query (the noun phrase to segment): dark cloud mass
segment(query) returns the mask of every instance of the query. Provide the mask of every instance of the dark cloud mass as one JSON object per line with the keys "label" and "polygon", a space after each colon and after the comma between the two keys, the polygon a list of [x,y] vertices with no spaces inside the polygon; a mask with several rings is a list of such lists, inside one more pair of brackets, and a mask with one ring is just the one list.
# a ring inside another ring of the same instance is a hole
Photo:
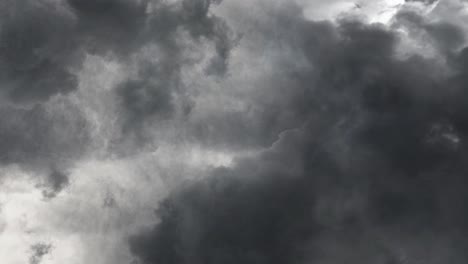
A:
{"label": "dark cloud mass", "polygon": [[[130,63],[135,55],[148,46],[157,47],[162,55],[158,63],[136,60],[137,76],[126,80],[115,89],[123,114],[122,137],[146,138],[143,127],[147,120],[169,119],[175,110],[174,101],[183,90],[180,84],[180,72],[187,59],[183,55],[188,45],[176,40],[186,33],[190,36],[187,42],[201,42],[205,40],[213,42],[216,50],[212,60],[219,75],[224,71],[230,48],[230,31],[221,19],[209,13],[211,2],[204,0],[175,2],[138,0],[69,0],[65,1],[39,0],[13,1],[7,0],[0,3],[0,99],[4,105],[0,124],[2,137],[0,147],[3,154],[0,160],[3,165],[16,164],[40,170],[49,165],[49,171],[64,170],[83,154],[83,150],[92,140],[85,140],[89,125],[84,117],[55,117],[44,113],[43,108],[54,96],[70,94],[78,89],[78,74],[87,55],[108,56],[123,63]],[[64,184],[57,184],[55,176],[49,176],[53,189]],[[80,131],[77,135],[61,134],[74,129]],[[68,181],[64,172],[60,172],[64,181]]]}
{"label": "dark cloud mass", "polygon": [[[77,81],[74,71],[80,64],[85,52],[95,54],[106,54],[110,52],[119,56],[131,54],[147,44],[155,44],[176,56],[184,48],[178,46],[174,39],[179,29],[187,30],[194,39],[204,38],[213,39],[220,59],[215,60],[218,64],[217,70],[222,69],[229,52],[229,37],[227,28],[221,19],[208,14],[211,2],[206,0],[184,1],[172,4],[157,0],[102,0],[94,1],[82,0],[54,1],[44,0],[19,2],[7,0],[2,2],[2,11],[0,38],[2,42],[0,53],[2,74],[0,78],[4,92],[9,98],[18,101],[25,101],[45,99],[57,93],[65,93],[76,89]],[[176,71],[181,58],[172,57],[167,68],[173,68],[172,71]]]}
{"label": "dark cloud mass", "polygon": [[[306,263],[339,264],[467,263],[468,247],[468,147],[468,51],[465,27],[456,19],[432,16],[429,5],[439,1],[406,1],[387,24],[370,23],[359,17],[343,14],[333,21],[317,21],[307,17],[306,8],[287,1],[149,0],[0,0],[0,170],[20,169],[35,179],[46,201],[74,182],[67,177],[73,172],[84,177],[72,195],[51,205],[58,213],[45,210],[45,204],[23,207],[18,204],[31,198],[15,185],[4,187],[14,195],[16,209],[2,194],[2,214],[6,220],[1,232],[17,235],[25,229],[28,236],[50,232],[55,245],[40,243],[30,247],[29,263],[40,264],[47,255],[58,258],[77,252],[87,256],[71,260],[76,263],[96,257],[97,262],[106,263],[125,255],[140,264],[301,264]],[[146,223],[147,194],[160,188],[151,184],[166,184],[171,186],[165,199],[154,205],[157,222],[138,232],[132,232]],[[25,219],[18,226],[10,223],[19,215]],[[87,68],[101,70],[95,63],[102,60],[105,70],[93,72]],[[73,171],[84,158],[90,161]],[[118,240],[125,236],[125,251]],[[108,169],[104,178],[94,177]],[[151,148],[163,144],[162,152]]]}
{"label": "dark cloud mass", "polygon": [[[53,162],[62,159],[67,159],[67,151],[71,155],[78,150],[80,144],[86,141],[87,134],[84,128],[86,122],[78,113],[53,114],[47,113],[46,109],[38,106],[30,110],[9,108],[5,108],[1,109],[1,117],[0,128],[1,139],[0,148],[4,150],[9,150],[3,152],[0,159],[0,163],[24,163],[31,164],[45,162]],[[75,133],[74,135],[66,134],[71,132]]]}
{"label": "dark cloud mass", "polygon": [[30,109],[23,109],[11,107],[0,107],[0,165],[6,165],[15,164],[36,175],[42,175],[46,176],[45,181],[39,185],[44,188],[44,196],[50,198],[69,184],[66,170],[73,165],[73,161],[80,158],[87,150],[87,145],[91,140],[87,122],[79,110],[71,106],[58,112],[53,111],[43,106],[37,106]]}
{"label": "dark cloud mass", "polygon": [[1,91],[2,95],[16,102],[26,101],[43,100],[57,93],[65,93],[75,89],[77,82],[76,76],[70,71],[74,60],[73,56],[77,47],[73,40],[72,32],[74,25],[73,19],[65,14],[60,13],[54,5],[45,1],[24,1],[20,2],[7,0],[1,3],[0,36],[1,43],[0,48],[0,64],[1,72],[0,77]]}
{"label": "dark cloud mass", "polygon": [[[158,51],[157,62],[143,62],[137,78],[128,80],[120,85],[117,90],[123,106],[127,113],[127,121],[124,126],[126,130],[130,129],[130,132],[141,132],[141,128],[144,123],[158,118],[166,119],[174,115],[177,109],[175,101],[179,98],[182,102],[182,112],[186,114],[190,109],[190,103],[184,97],[185,87],[180,80],[182,68],[193,65],[199,61],[188,58],[186,53],[191,43],[199,43],[205,40],[212,42],[215,47],[215,51],[205,71],[209,74],[223,75],[227,69],[227,62],[233,43],[234,36],[224,21],[218,17],[209,13],[210,7],[217,1],[205,0],[198,0],[192,1],[184,0],[171,4],[155,1],[149,6],[154,8],[147,17],[146,26],[142,32],[142,40],[157,46]],[[185,41],[179,41],[181,37],[185,37]],[[184,34],[188,34],[188,38]]]}
{"label": "dark cloud mass", "polygon": [[123,54],[134,46],[139,33],[145,22],[145,5],[136,1],[50,1],[46,0],[34,1],[29,0],[20,2],[7,0],[2,2],[2,12],[0,37],[1,41],[0,52],[2,74],[0,80],[2,87],[2,91],[7,98],[16,102],[44,100],[58,93],[67,93],[77,88],[78,82],[76,74],[84,58],[85,53],[108,53]]}
{"label": "dark cloud mass", "polygon": [[[392,29],[378,24],[368,24],[345,18],[336,24],[307,21],[297,12],[294,17],[288,12],[288,30],[276,29],[276,36],[305,57],[310,66],[293,72],[297,85],[270,88],[274,95],[290,101],[287,105],[293,113],[298,127],[283,132],[270,148],[253,157],[238,159],[232,167],[215,169],[207,178],[198,182],[189,182],[175,191],[158,206],[159,224],[130,239],[130,249],[144,264],[197,263],[442,263],[449,261],[460,263],[466,262],[467,198],[464,190],[467,186],[466,171],[468,123],[466,112],[466,70],[464,60],[466,49],[458,49],[464,42],[464,37],[456,26],[438,22],[427,22],[416,14],[403,12],[397,15]],[[397,50],[403,36],[398,29],[418,31],[437,51],[444,61],[420,55],[399,56]],[[279,69],[278,75],[287,78],[288,69]]]}

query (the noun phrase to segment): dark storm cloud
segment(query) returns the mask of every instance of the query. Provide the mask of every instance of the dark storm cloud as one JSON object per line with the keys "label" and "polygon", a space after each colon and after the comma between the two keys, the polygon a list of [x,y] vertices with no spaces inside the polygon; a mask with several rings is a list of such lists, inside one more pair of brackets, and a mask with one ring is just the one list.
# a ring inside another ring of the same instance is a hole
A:
{"label": "dark storm cloud", "polygon": [[45,175],[44,181],[39,184],[44,190],[45,197],[51,198],[68,184],[67,171],[85,152],[91,140],[89,126],[82,112],[69,101],[69,106],[51,107],[50,98],[58,94],[67,94],[77,89],[78,83],[77,73],[80,69],[86,53],[100,53],[124,54],[131,46],[129,42],[140,25],[140,19],[145,9],[133,1],[50,1],[46,0],[34,1],[8,1],[1,2],[0,35],[0,99],[2,103],[0,122],[0,165],[16,164],[35,175]]}
{"label": "dark storm cloud", "polygon": [[415,32],[422,31],[428,34],[431,38],[436,44],[436,48],[440,49],[444,52],[451,52],[460,47],[464,44],[465,40],[465,35],[462,28],[461,28],[456,25],[449,22],[428,22],[427,19],[416,13],[409,11],[405,11],[403,10],[398,13],[395,18],[397,24],[402,25],[407,28],[411,32]]}
{"label": "dark storm cloud", "polygon": [[45,1],[8,1],[1,2],[0,37],[1,42],[0,49],[0,75],[1,95],[15,102],[43,100],[57,93],[65,93],[75,89],[77,82],[76,76],[70,71],[75,60],[74,55],[77,47],[73,40],[73,32],[74,22],[72,18],[58,11],[54,5]]}
{"label": "dark storm cloud", "polygon": [[0,36],[1,41],[0,50],[0,65],[2,72],[0,76],[1,89],[2,95],[15,102],[32,102],[45,100],[57,93],[67,93],[76,89],[78,82],[75,72],[79,70],[86,52],[102,54],[111,53],[118,55],[124,54],[133,48],[139,39],[139,34],[144,26],[146,15],[144,2],[127,0],[117,1],[108,1],[104,0],[94,1],[79,0],[71,1],[50,1],[46,0],[34,1],[29,0],[20,2],[7,0],[1,3]]}
{"label": "dark storm cloud", "polygon": [[[67,171],[73,159],[79,159],[90,140],[88,126],[84,117],[65,117],[45,113],[44,106],[55,95],[73,93],[78,87],[78,75],[86,55],[110,56],[123,63],[129,63],[134,55],[147,46],[157,46],[164,58],[157,62],[136,61],[139,75],[120,84],[116,90],[123,110],[123,133],[146,138],[142,128],[147,119],[169,119],[175,110],[173,99],[181,92],[179,76],[182,66],[187,62],[183,55],[187,45],[184,41],[195,42],[211,41],[216,48],[210,72],[220,74],[226,70],[230,47],[230,33],[225,22],[208,12],[213,1],[204,0],[169,2],[154,0],[68,0],[64,1],[40,0],[13,1],[7,0],[0,3],[0,99],[5,106],[1,109],[0,128],[1,165],[18,164],[29,170],[48,174],[47,181],[50,185],[45,192],[45,196],[51,196],[68,184]],[[177,41],[183,31],[191,37],[183,41]],[[77,133],[70,133],[69,129],[76,129]],[[184,111],[189,112],[188,105]]]}
{"label": "dark storm cloud", "polygon": [[[172,90],[177,90],[177,85],[170,81],[178,79],[182,65],[188,63],[182,54],[185,50],[186,44],[176,40],[182,32],[187,32],[191,39],[186,41],[199,42],[206,40],[212,41],[216,51],[211,63],[206,70],[210,73],[221,74],[226,71],[228,57],[231,45],[231,36],[226,24],[219,18],[209,13],[212,0],[180,1],[170,3],[161,1],[131,0],[102,0],[94,1],[84,0],[52,1],[43,0],[39,1],[6,1],[2,3],[2,12],[0,37],[2,44],[0,48],[0,66],[3,72],[0,76],[1,90],[4,97],[15,102],[30,102],[45,100],[56,93],[67,93],[76,89],[78,82],[75,72],[79,70],[85,54],[112,55],[123,60],[147,45],[157,45],[165,57],[136,80],[129,80],[127,84],[122,84],[118,94],[122,99],[124,109],[129,112],[129,119],[137,121],[153,115],[160,109],[164,112],[170,109],[171,101],[161,103],[160,94],[170,94]],[[144,94],[150,98],[143,98],[138,93]],[[146,105],[140,108],[135,106],[140,104]],[[149,67],[145,61],[143,67]]]}
{"label": "dark storm cloud", "polygon": [[[156,45],[159,52],[154,56],[158,58],[157,62],[144,62],[140,64],[141,68],[137,77],[124,82],[118,86],[117,93],[127,116],[124,129],[136,133],[141,133],[141,127],[146,123],[151,123],[155,120],[171,118],[176,111],[175,100],[180,98],[182,105],[182,114],[189,114],[191,103],[184,98],[184,87],[180,79],[181,72],[183,67],[193,65],[198,62],[186,57],[188,46],[192,43],[201,43],[206,40],[213,44],[215,50],[206,69],[207,74],[223,75],[227,70],[227,62],[234,40],[233,35],[225,22],[220,18],[209,12],[212,5],[219,1],[205,0],[197,0],[193,1],[183,0],[172,4],[155,1],[150,6],[150,12],[147,17],[146,26],[142,31],[143,41]],[[184,36],[185,32],[188,36]]]}
{"label": "dark storm cloud", "polygon": [[117,86],[117,94],[124,111],[125,124],[124,125],[124,133],[131,132],[140,133],[145,122],[154,120],[154,118],[165,119],[172,117],[175,111],[175,107],[174,98],[180,90],[180,79],[179,77],[182,60],[179,53],[182,48],[176,47],[176,43],[171,40],[165,39],[161,44],[161,57],[156,63],[150,62],[142,62],[139,66],[138,73],[136,77],[127,80]]}
{"label": "dark storm cloud", "polygon": [[77,108],[71,107],[62,111],[61,113],[56,113],[45,107],[39,105],[30,109],[25,109],[10,107],[2,107],[0,110],[0,165],[16,164],[36,175],[45,175],[45,182],[40,184],[44,191],[45,197],[52,198],[59,191],[68,185],[68,179],[66,172],[69,166],[73,165],[73,161],[80,158],[82,154],[87,152],[88,144],[91,140],[87,122]]}
{"label": "dark storm cloud", "polygon": [[[276,37],[300,50],[311,66],[294,73],[298,85],[271,88],[273,95],[291,101],[287,104],[296,115],[297,128],[282,132],[273,146],[254,157],[237,160],[231,168],[218,168],[202,181],[188,183],[175,191],[158,206],[159,224],[130,239],[130,249],[144,264],[201,263],[412,263],[466,262],[467,241],[466,187],[468,119],[466,108],[467,65],[465,61],[468,48],[458,51],[454,46],[464,44],[457,27],[442,23],[417,23],[416,29],[428,34],[443,60],[415,55],[405,57],[397,56],[397,47],[403,35],[377,24],[370,24],[344,19],[336,24],[306,21],[299,15],[290,18],[289,31],[276,31]],[[410,29],[396,21],[396,27]]]}
{"label": "dark storm cloud", "polygon": [[[1,108],[1,112],[0,133],[1,134],[0,149],[4,150],[0,157],[0,162],[5,164],[18,162],[19,163],[38,163],[58,160],[68,158],[62,153],[57,153],[56,149],[65,149],[73,153],[76,147],[87,138],[86,122],[80,114],[60,115],[47,113],[43,107],[38,106],[31,109]],[[73,131],[77,133],[71,136],[66,134]]]}
{"label": "dark storm cloud", "polygon": [[114,52],[118,54],[131,52],[141,44],[142,38],[141,33],[144,28],[147,17],[146,9],[148,0],[99,0],[95,1],[87,0],[68,0],[67,2],[72,11],[78,19],[76,27],[76,33],[81,37],[80,42],[87,47],[87,50],[92,53],[103,53]]}

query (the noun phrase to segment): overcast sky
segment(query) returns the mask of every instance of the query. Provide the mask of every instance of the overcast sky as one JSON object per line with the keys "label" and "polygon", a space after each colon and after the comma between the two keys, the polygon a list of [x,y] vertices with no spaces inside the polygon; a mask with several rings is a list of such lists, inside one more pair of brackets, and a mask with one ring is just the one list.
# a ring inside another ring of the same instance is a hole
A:
{"label": "overcast sky", "polygon": [[63,0],[0,0],[0,264],[207,264],[440,264],[468,262],[468,86],[468,2],[459,0]]}

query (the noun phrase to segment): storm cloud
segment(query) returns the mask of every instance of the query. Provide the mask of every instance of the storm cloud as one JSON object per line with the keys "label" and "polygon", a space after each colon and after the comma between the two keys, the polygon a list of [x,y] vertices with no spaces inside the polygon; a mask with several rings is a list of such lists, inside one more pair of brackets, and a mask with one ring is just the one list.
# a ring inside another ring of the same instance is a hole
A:
{"label": "storm cloud", "polygon": [[[138,74],[115,86],[115,94],[122,112],[122,140],[128,137],[140,140],[146,137],[143,127],[146,120],[156,117],[165,119],[170,118],[175,110],[173,99],[183,92],[179,79],[181,68],[187,59],[183,54],[187,48],[185,42],[200,42],[206,40],[214,42],[215,52],[206,71],[222,75],[225,70],[230,48],[231,38],[229,30],[221,19],[208,13],[212,1],[183,1],[175,3],[160,1],[107,0],[91,1],[84,0],[56,1],[42,0],[38,1],[5,1],[1,3],[0,36],[1,43],[0,48],[0,99],[4,105],[2,117],[2,164],[18,164],[28,169],[46,170],[53,189],[61,189],[54,172],[58,170],[63,182],[67,182],[65,171],[86,154],[87,145],[93,144],[91,126],[85,114],[66,98],[79,89],[79,74],[88,56],[99,56],[111,58],[122,63],[134,63]],[[156,47],[162,55],[156,62],[134,57],[148,47]],[[60,106],[48,113],[44,108],[51,108],[59,100],[70,113],[54,113]],[[189,36],[182,42],[177,40],[186,32]],[[74,136],[69,131],[78,131]],[[217,72],[210,70],[214,66]]]}
{"label": "storm cloud", "polygon": [[[252,157],[237,159],[232,167],[215,169],[208,177],[198,182],[187,182],[159,204],[156,212],[160,223],[130,239],[131,250],[144,263],[343,263],[412,263],[418,261],[429,263],[452,260],[456,262],[466,261],[466,241],[463,237],[467,229],[464,202],[467,198],[463,190],[468,183],[465,177],[467,151],[465,145],[467,133],[464,85],[466,69],[462,62],[466,50],[457,48],[464,43],[464,36],[457,26],[440,22],[427,22],[416,13],[399,12],[390,28],[380,24],[369,24],[348,17],[335,23],[313,22],[305,19],[299,12],[286,8],[276,15],[288,17],[288,30],[275,29],[276,37],[295,48],[307,61],[309,66],[293,72],[291,77],[286,74],[290,69],[280,69],[277,74],[284,78],[294,78],[297,85],[271,88],[275,95],[291,102],[287,104],[294,113],[298,127],[282,132],[272,146]],[[426,37],[442,59],[413,54],[402,56],[398,49],[403,35],[398,30],[415,30]],[[432,235],[440,244],[428,239]],[[264,111],[277,111],[274,106]],[[423,252],[419,247],[432,249]]]}
{"label": "storm cloud", "polygon": [[[194,264],[237,263],[317,263],[324,264],[347,263],[465,263],[468,259],[467,167],[468,111],[468,54],[465,4],[461,1],[363,1],[355,4],[348,1],[216,0],[5,0],[0,3],[0,134],[0,260],[13,263]],[[335,14],[316,17],[314,7]],[[446,10],[458,10],[452,15]]]}

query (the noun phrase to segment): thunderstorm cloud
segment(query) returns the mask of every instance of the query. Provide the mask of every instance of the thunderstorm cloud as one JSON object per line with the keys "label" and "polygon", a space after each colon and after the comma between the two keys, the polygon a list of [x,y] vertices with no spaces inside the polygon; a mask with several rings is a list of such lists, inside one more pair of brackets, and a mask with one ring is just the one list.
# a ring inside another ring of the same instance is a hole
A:
{"label": "thunderstorm cloud", "polygon": [[98,263],[103,264],[306,264],[355,264],[466,263],[468,259],[468,71],[468,2],[460,0],[380,0],[376,1],[264,0],[0,0],[0,262],[8,264]]}

